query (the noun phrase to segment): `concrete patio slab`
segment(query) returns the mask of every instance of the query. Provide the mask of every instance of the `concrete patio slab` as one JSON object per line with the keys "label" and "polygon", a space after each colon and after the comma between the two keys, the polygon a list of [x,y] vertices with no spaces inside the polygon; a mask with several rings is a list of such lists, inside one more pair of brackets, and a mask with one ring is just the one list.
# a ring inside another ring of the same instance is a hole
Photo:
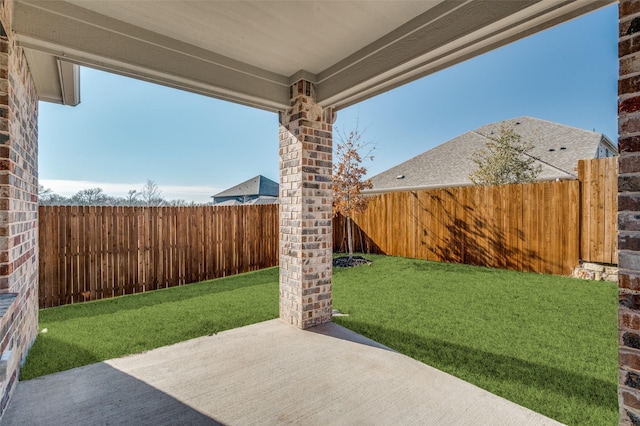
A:
{"label": "concrete patio slab", "polygon": [[290,326],[279,320],[271,320],[135,355],[95,364],[19,383],[9,407],[0,424],[9,425],[275,425],[286,424],[331,425],[555,425],[559,423],[396,352],[333,323],[326,324],[304,331]]}

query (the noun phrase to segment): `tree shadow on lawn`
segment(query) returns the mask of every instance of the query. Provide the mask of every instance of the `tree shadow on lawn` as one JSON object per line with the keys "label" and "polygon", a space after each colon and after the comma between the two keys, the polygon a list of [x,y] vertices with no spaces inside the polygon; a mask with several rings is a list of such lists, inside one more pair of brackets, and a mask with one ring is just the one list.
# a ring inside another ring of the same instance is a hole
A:
{"label": "tree shadow on lawn", "polygon": [[215,294],[231,292],[249,287],[278,285],[278,267],[248,273],[242,276],[232,276],[211,280],[140,293],[99,300],[68,305],[41,310],[41,314],[47,315],[47,321],[58,321],[73,318],[86,318],[117,313],[126,310],[133,310],[141,308],[191,299]]}
{"label": "tree shadow on lawn", "polygon": [[490,274],[494,275],[497,273],[514,275],[513,274],[520,273],[522,272],[483,266],[479,266],[470,264],[456,263],[451,263],[418,259],[408,259],[412,268],[417,272],[428,272],[449,273],[449,272],[461,274]]}
{"label": "tree shadow on lawn", "polygon": [[[476,377],[502,383],[520,383],[526,387],[535,388],[547,395],[542,399],[542,404],[557,404],[556,395],[563,394],[568,398],[578,399],[586,405],[594,405],[617,412],[617,385],[614,381],[610,382],[547,365],[539,364],[512,357],[484,351],[437,339],[428,338],[414,334],[344,318],[333,319],[341,325],[422,362],[466,380]],[[499,384],[493,389],[486,389],[491,392],[500,393]],[[513,399],[515,395],[510,395],[509,399],[517,403],[523,403]]]}

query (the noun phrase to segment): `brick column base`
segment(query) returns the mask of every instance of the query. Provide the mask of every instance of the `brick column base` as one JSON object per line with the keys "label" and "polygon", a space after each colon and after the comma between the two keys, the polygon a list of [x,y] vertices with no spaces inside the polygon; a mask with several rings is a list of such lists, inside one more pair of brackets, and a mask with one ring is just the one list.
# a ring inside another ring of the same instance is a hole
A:
{"label": "brick column base", "polygon": [[332,191],[331,186],[332,164],[332,111],[316,105],[315,88],[309,81],[301,80],[290,87],[291,107],[280,114],[280,254],[280,318],[297,327],[305,329],[332,320],[332,297],[331,288],[332,266]]}

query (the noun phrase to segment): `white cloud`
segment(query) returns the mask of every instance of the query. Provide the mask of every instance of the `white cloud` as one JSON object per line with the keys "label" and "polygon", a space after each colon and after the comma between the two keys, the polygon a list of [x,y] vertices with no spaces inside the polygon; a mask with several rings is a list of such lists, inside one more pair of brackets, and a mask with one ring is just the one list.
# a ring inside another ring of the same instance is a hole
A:
{"label": "white cloud", "polygon": [[[77,180],[41,179],[40,184],[47,188],[51,188],[54,193],[68,197],[83,189],[94,188],[98,187],[103,189],[104,193],[114,196],[126,196],[129,190],[135,189],[140,190],[146,182],[128,183],[114,183]],[[168,200],[179,199],[183,199],[188,202],[193,201],[201,203],[211,201],[211,196],[223,190],[219,187],[202,185],[158,185],[163,197]]]}

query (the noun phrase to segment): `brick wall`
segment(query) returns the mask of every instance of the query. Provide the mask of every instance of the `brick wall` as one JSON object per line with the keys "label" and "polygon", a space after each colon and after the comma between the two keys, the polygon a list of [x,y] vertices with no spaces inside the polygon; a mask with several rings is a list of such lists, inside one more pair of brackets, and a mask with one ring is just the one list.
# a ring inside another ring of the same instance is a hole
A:
{"label": "brick wall", "polygon": [[280,114],[280,318],[300,328],[306,328],[330,321],[332,312],[331,284],[332,270],[332,192],[331,185],[332,163],[332,109],[325,110],[315,103],[315,88],[312,83],[301,80],[290,87],[291,108]]}
{"label": "brick wall", "polygon": [[0,340],[0,381],[1,403],[0,408],[3,413],[16,381],[20,366],[37,335],[38,307],[38,239],[37,196],[38,176],[37,151],[37,129],[38,103],[36,90],[23,52],[16,44],[11,34],[5,34],[4,29],[11,29],[10,21],[12,2],[2,2],[0,9],[0,22],[3,28],[3,34],[0,38]]}
{"label": "brick wall", "polygon": [[619,101],[618,105],[619,125],[619,186],[618,204],[619,238],[618,242],[619,254],[619,390],[620,424],[629,425],[640,425],[640,255],[636,242],[640,237],[640,1],[622,0],[619,4],[620,31],[619,36]]}

